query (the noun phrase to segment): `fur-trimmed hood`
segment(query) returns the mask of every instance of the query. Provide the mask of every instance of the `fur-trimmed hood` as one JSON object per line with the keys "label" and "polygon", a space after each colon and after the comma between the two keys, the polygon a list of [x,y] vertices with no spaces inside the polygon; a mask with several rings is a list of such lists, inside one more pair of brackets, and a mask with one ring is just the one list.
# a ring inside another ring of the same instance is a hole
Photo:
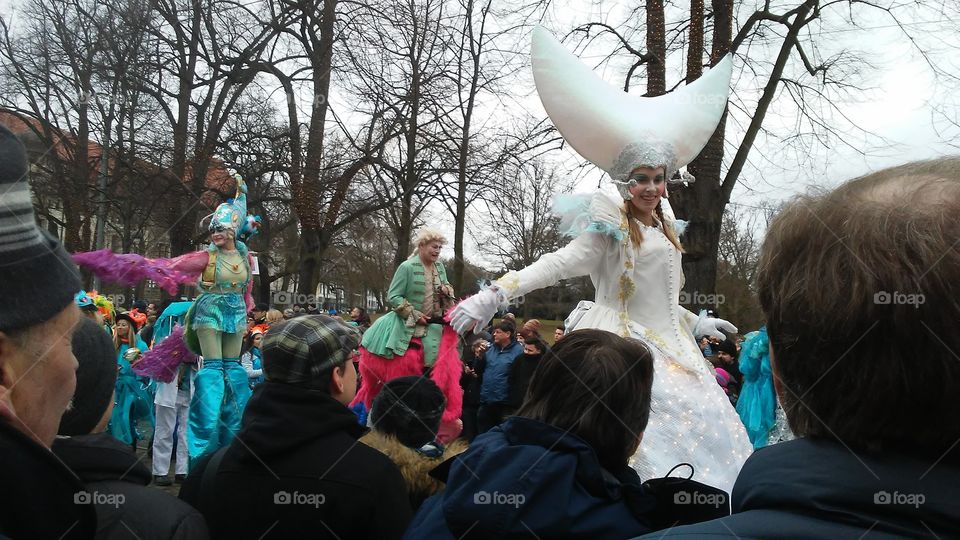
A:
{"label": "fur-trimmed hood", "polygon": [[372,430],[360,438],[361,442],[381,452],[391,459],[400,471],[405,481],[412,506],[415,510],[427,498],[442,489],[444,484],[429,475],[430,471],[445,461],[462,453],[468,449],[468,443],[461,439],[457,439],[445,448],[443,455],[437,458],[430,458],[404,445],[395,437]]}

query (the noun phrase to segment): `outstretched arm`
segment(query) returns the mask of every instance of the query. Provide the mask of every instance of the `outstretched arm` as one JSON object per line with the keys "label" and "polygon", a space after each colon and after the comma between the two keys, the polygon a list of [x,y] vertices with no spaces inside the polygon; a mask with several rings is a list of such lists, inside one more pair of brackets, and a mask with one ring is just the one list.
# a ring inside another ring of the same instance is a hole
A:
{"label": "outstretched arm", "polygon": [[462,334],[471,328],[485,326],[500,309],[504,309],[510,300],[541,288],[555,284],[558,280],[589,274],[600,264],[611,242],[617,242],[608,235],[590,232],[582,234],[558,251],[543,256],[535,263],[519,271],[509,272],[496,281],[494,285],[461,302],[450,312],[449,319],[454,329]]}
{"label": "outstretched arm", "polygon": [[609,236],[597,233],[584,233],[559,250],[545,255],[531,265],[521,270],[509,272],[496,281],[496,285],[504,289],[509,300],[555,284],[561,280],[589,274],[598,266],[609,244],[612,240]]}
{"label": "outstretched arm", "polygon": [[233,204],[240,216],[242,221],[247,215],[247,206],[246,199],[247,187],[241,175],[236,174],[234,175],[237,185],[236,194],[234,198]]}
{"label": "outstretched arm", "polygon": [[171,259],[161,258],[155,259],[147,258],[137,254],[115,254],[109,248],[95,251],[74,254],[73,259],[78,265],[89,269],[104,281],[114,282],[132,286],[146,279],[153,280],[169,294],[176,294],[177,285],[194,281],[206,265],[208,260],[208,253],[204,251],[193,252]]}

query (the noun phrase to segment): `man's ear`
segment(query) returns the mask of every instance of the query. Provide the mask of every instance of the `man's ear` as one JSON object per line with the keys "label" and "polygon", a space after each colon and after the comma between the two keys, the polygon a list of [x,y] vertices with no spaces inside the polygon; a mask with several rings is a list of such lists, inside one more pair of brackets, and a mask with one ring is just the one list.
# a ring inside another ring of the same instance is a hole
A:
{"label": "man's ear", "polygon": [[16,417],[15,410],[12,403],[12,398],[10,394],[12,387],[17,378],[14,362],[14,358],[18,353],[18,349],[12,338],[7,333],[0,331],[0,420],[10,420]]}
{"label": "man's ear", "polygon": [[330,391],[331,395],[336,396],[342,394],[344,391],[344,384],[345,366],[334,367],[332,371],[330,386]]}
{"label": "man's ear", "polygon": [[768,351],[772,377],[773,375],[773,382],[776,396],[778,401],[781,405],[784,403],[783,398],[784,392],[783,385],[779,376],[775,361],[773,347],[772,348],[772,342],[768,344]]}

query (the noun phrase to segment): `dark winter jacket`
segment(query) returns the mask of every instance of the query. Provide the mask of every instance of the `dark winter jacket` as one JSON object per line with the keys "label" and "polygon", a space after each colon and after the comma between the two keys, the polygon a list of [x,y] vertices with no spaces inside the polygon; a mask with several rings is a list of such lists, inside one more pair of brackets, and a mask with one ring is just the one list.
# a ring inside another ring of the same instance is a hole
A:
{"label": "dark winter jacket", "polygon": [[471,350],[464,347],[462,360],[465,366],[471,367],[475,374],[469,374],[465,372],[461,375],[460,384],[463,391],[463,407],[468,408],[475,408],[479,406],[480,400],[481,375],[483,371],[484,367],[483,363],[484,355],[475,356]]}
{"label": "dark winter jacket", "polygon": [[924,459],[901,455],[872,455],[853,451],[841,444],[825,440],[799,439],[758,449],[745,463],[734,486],[732,502],[733,514],[725,518],[677,528],[644,538],[733,538],[748,539],[789,538],[793,539],[955,538],[960,537],[960,499],[957,487],[960,483],[960,457],[957,449],[938,460],[936,456]]}
{"label": "dark winter jacket", "polygon": [[407,488],[412,509],[416,511],[428,497],[442,489],[443,483],[430,475],[430,471],[445,461],[462,453],[467,449],[467,443],[460,439],[454,441],[443,449],[443,454],[433,458],[404,445],[395,437],[374,430],[369,432],[360,439],[363,443],[379,451],[391,459],[398,468],[403,478]]}
{"label": "dark winter jacket", "polygon": [[481,377],[480,402],[487,404],[505,404],[509,396],[509,383],[510,369],[515,359],[523,353],[523,346],[517,341],[512,341],[509,345],[502,348],[494,343],[489,348],[484,355],[483,370]]}
{"label": "dark winter jacket", "polygon": [[534,372],[543,355],[531,355],[521,354],[512,364],[510,372],[508,405],[515,410],[520,407],[524,399]]}
{"label": "dark winter jacket", "polygon": [[256,387],[244,413],[241,429],[224,454],[214,477],[203,478],[209,460],[199,462],[191,472],[180,493],[181,498],[198,508],[205,517],[213,538],[314,538],[387,539],[400,537],[412,516],[403,479],[396,466],[383,454],[359,442],[366,429],[360,426],[354,413],[327,394],[277,382],[266,381]]}
{"label": "dark winter jacket", "polygon": [[0,419],[0,537],[16,539],[91,539],[96,531],[96,514],[92,505],[82,504],[84,488],[79,478],[64,465],[52,452],[4,421]]}
{"label": "dark winter jacket", "polygon": [[467,451],[439,468],[436,473],[447,468],[446,489],[425,501],[404,538],[463,538],[491,539],[513,537],[566,538],[627,538],[653,530],[652,520],[647,518],[656,510],[656,500],[642,485],[635,471],[627,467],[615,472],[603,470],[593,449],[581,439],[551,425],[522,417],[510,417],[499,426],[476,438]]}
{"label": "dark winter jacket", "polygon": [[173,539],[208,539],[207,528],[203,518],[195,509],[171,495],[147,486],[151,480],[151,472],[130,449],[107,432],[83,436],[58,438],[53,445],[53,452],[77,474],[83,482],[97,513],[97,539],[132,538],[164,540]]}

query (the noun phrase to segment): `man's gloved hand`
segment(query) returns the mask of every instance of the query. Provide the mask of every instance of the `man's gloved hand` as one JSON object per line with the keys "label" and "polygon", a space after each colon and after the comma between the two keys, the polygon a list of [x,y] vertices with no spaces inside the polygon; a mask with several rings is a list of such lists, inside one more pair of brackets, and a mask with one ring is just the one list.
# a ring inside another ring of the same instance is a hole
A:
{"label": "man's gloved hand", "polygon": [[500,305],[505,299],[505,294],[497,285],[482,290],[477,294],[462,301],[453,308],[448,316],[451,327],[461,335],[474,328],[482,329],[489,323],[497,312]]}

